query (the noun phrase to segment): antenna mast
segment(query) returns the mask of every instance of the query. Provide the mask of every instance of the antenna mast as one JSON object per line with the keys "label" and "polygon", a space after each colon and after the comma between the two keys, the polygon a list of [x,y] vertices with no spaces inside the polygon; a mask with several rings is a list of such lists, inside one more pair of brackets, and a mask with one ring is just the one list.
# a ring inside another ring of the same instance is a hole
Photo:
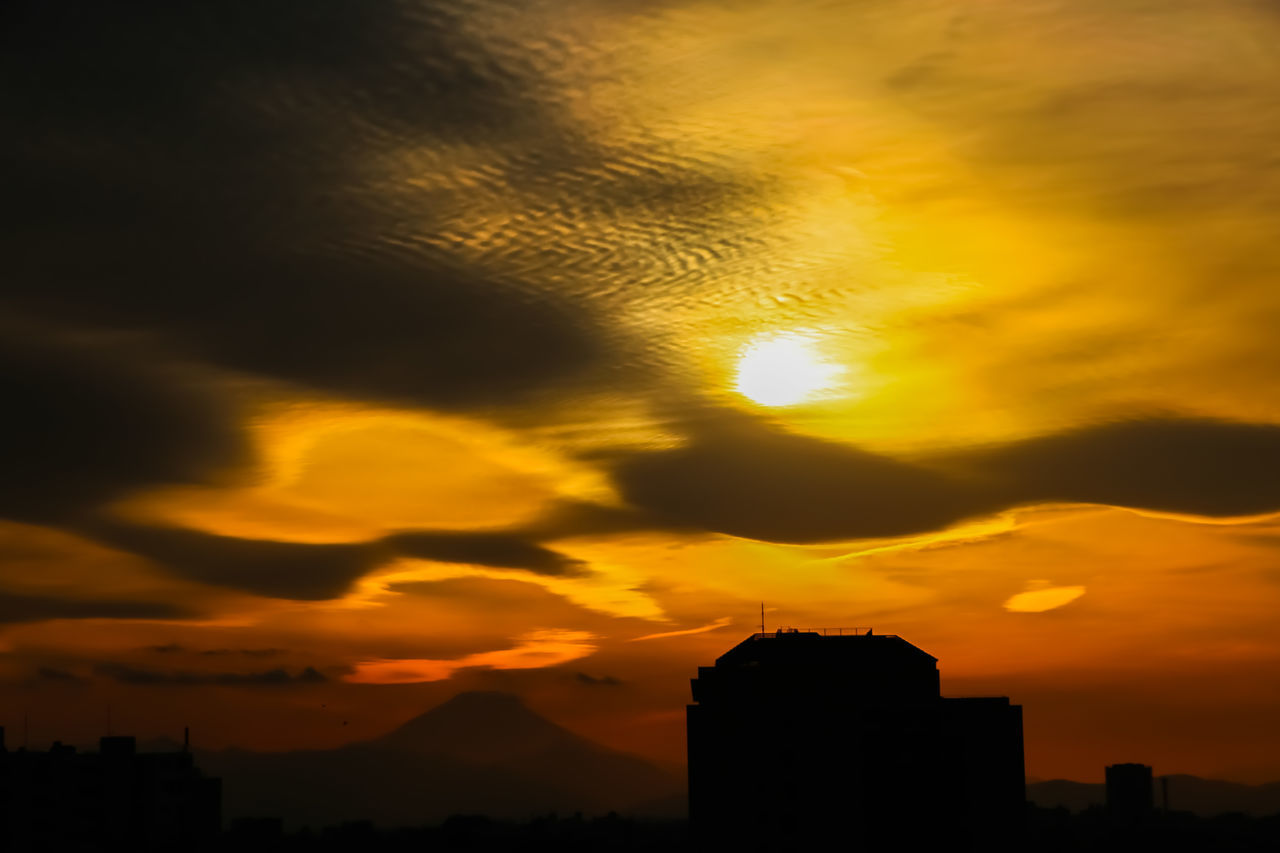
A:
{"label": "antenna mast", "polygon": [[761,634],[763,635],[765,632],[765,615],[764,602],[761,602]]}

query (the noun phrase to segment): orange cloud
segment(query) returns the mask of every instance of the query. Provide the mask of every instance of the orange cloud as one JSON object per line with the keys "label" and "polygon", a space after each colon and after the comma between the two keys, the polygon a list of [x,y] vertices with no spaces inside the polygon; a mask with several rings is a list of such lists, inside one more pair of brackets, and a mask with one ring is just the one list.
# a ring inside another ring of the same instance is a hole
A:
{"label": "orange cloud", "polygon": [[534,669],[552,666],[587,656],[595,651],[596,647],[591,641],[597,638],[589,632],[551,629],[531,632],[522,636],[518,645],[512,648],[471,654],[458,659],[405,659],[360,661],[344,680],[354,683],[375,684],[397,684],[431,682],[447,679],[460,669],[479,667],[495,669]]}
{"label": "orange cloud", "polygon": [[149,490],[118,502],[114,510],[129,519],[174,524],[228,536],[316,543],[362,541],[404,528],[463,530],[504,527],[537,517],[557,496],[606,501],[612,495],[602,475],[475,419],[320,400],[282,400],[267,405],[249,425],[251,440],[262,465],[256,483],[231,487],[177,486]]}
{"label": "orange cloud", "polygon": [[709,624],[694,628],[674,631],[655,633],[633,638],[632,642],[637,641],[658,639],[698,634],[712,631],[731,625],[732,617],[722,617]]}
{"label": "orange cloud", "polygon": [[1014,612],[1042,612],[1063,606],[1075,600],[1086,592],[1086,586],[1070,586],[1050,587],[1045,580],[1028,582],[1031,589],[1011,596],[1004,604],[1005,609]]}

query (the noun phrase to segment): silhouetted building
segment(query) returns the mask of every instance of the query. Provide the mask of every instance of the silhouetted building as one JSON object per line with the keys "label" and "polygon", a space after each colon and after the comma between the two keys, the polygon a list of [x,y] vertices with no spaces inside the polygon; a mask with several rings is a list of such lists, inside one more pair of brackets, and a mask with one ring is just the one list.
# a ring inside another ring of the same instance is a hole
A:
{"label": "silhouetted building", "polygon": [[1137,763],[1123,763],[1109,766],[1105,768],[1107,810],[1113,818],[1120,820],[1139,820],[1149,817],[1153,811],[1153,772],[1151,767]]}
{"label": "silhouetted building", "polygon": [[844,849],[872,843],[905,850],[924,843],[946,844],[947,849],[1003,849],[1016,846],[1026,809],[1021,710],[1006,698],[942,699],[936,659],[899,637],[860,631],[840,634],[787,630],[753,635],[716,660],[714,667],[700,667],[692,684],[694,704],[687,707],[690,813],[695,840],[702,847],[784,850],[803,844],[837,844]]}
{"label": "silhouetted building", "polygon": [[220,830],[221,780],[204,776],[194,765],[190,752],[138,753],[133,737],[102,737],[98,752],[79,753],[75,747],[55,742],[47,752],[5,751],[0,731],[0,849],[19,851],[102,850],[198,850],[214,840]]}

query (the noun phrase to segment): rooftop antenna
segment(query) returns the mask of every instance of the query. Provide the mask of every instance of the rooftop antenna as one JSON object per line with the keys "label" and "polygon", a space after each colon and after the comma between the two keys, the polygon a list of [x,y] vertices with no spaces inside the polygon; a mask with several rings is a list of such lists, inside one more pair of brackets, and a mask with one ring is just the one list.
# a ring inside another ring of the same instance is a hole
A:
{"label": "rooftop antenna", "polygon": [[764,603],[762,600],[761,605],[761,634],[763,635],[765,632],[765,612]]}
{"label": "rooftop antenna", "polygon": [[190,752],[189,726],[184,726],[184,731],[183,752]]}

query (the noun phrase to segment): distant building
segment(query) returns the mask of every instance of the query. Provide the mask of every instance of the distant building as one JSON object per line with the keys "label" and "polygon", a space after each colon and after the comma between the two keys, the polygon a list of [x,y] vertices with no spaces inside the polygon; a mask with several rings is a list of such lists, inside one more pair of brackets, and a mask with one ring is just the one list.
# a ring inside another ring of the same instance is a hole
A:
{"label": "distant building", "polygon": [[82,752],[56,741],[48,752],[6,751],[0,727],[0,849],[16,851],[105,850],[198,850],[213,842],[220,830],[221,780],[204,776],[195,766],[190,752],[138,753],[133,737],[101,737],[98,753]]}
{"label": "distant building", "polygon": [[795,850],[801,845],[834,844],[846,849],[876,844],[886,849],[912,849],[924,843],[944,845],[944,849],[1007,849],[1016,847],[1026,806],[1021,709],[1006,698],[942,699],[936,659],[901,638],[857,629],[850,633],[787,630],[755,634],[720,657],[712,667],[700,667],[692,685],[694,703],[687,708],[690,813],[695,840],[702,849]]}
{"label": "distant building", "polygon": [[1140,820],[1150,816],[1154,808],[1153,789],[1153,772],[1151,767],[1138,763],[1123,763],[1109,766],[1105,768],[1107,810],[1112,817],[1119,820]]}

